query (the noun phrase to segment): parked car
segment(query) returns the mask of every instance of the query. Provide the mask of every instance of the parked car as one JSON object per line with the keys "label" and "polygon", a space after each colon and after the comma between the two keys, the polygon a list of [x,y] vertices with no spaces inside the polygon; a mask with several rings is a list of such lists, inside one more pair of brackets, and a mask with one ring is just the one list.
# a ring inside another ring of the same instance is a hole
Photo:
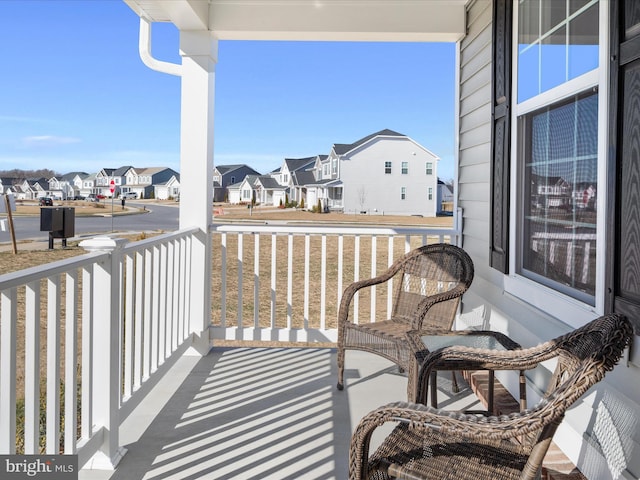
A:
{"label": "parked car", "polygon": [[85,197],[81,195],[77,195],[73,197],[73,200],[85,200]]}
{"label": "parked car", "polygon": [[53,199],[48,197],[42,197],[41,199],[40,197],[39,204],[41,206],[53,206]]}
{"label": "parked car", "polygon": [[86,196],[85,200],[88,201],[93,202],[97,202],[98,200],[95,194],[90,194]]}
{"label": "parked car", "polygon": [[97,194],[96,197],[97,200],[102,200],[108,198],[105,195],[101,194]]}
{"label": "parked car", "polygon": [[123,192],[125,193],[121,193],[119,198],[124,199],[138,199],[138,194],[135,192]]}

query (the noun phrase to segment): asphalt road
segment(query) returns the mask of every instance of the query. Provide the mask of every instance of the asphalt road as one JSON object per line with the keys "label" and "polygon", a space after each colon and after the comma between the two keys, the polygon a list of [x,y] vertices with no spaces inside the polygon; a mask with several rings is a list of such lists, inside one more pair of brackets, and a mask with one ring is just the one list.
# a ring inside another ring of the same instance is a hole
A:
{"label": "asphalt road", "polygon": [[[140,207],[144,206],[149,212],[145,213],[116,216],[97,217],[93,216],[87,217],[75,217],[75,236],[80,237],[92,234],[119,232],[161,231],[168,232],[176,230],[179,224],[179,211],[178,204],[169,206],[152,204],[145,204],[127,201],[127,205]],[[48,232],[40,232],[40,216],[31,217],[14,217],[14,228],[17,241],[26,240],[37,240],[48,241]],[[8,231],[0,231],[0,243],[12,242]],[[119,203],[114,206],[114,210],[121,207]]]}

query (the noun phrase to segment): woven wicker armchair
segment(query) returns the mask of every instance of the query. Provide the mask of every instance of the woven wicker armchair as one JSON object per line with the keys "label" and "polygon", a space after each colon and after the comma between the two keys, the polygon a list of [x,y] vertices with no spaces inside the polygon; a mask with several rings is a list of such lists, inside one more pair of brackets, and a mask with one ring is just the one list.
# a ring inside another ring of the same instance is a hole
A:
{"label": "woven wicker armchair", "polygon": [[[426,388],[431,366],[436,362],[448,361],[461,363],[485,361],[486,368],[519,370],[534,368],[545,360],[557,358],[557,364],[543,399],[533,409],[500,417],[483,417],[439,410],[420,404],[398,403],[390,404],[370,413],[362,419],[352,438],[350,453],[350,479],[465,479],[534,479],[538,474],[551,440],[567,409],[593,385],[602,379],[607,371],[611,371],[633,336],[631,325],[625,317],[612,314],[599,318],[568,334],[529,349],[510,351],[497,351],[450,347],[433,352],[433,356],[423,366],[420,373],[420,399],[426,401]],[[386,422],[396,422],[397,426],[370,458],[368,454],[370,438],[374,430]]]}
{"label": "woven wicker armchair", "polygon": [[[403,370],[407,370],[410,352],[406,338],[406,333],[411,330],[421,329],[450,330],[462,295],[469,287],[473,279],[474,271],[472,260],[464,250],[453,245],[441,243],[419,247],[401,257],[382,274],[376,277],[354,282],[346,288],[342,297],[338,315],[338,350],[337,354],[338,374],[338,389],[342,390],[346,349],[356,349],[378,354],[397,364]],[[354,296],[361,289],[383,284],[392,280],[394,291],[391,318],[371,323],[355,324],[348,318]]]}

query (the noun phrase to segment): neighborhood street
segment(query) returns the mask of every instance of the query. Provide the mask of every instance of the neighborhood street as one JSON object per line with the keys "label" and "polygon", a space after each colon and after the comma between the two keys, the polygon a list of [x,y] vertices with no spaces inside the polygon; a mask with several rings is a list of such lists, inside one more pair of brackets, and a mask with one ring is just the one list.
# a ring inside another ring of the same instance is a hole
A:
{"label": "neighborhood street", "polygon": [[[113,216],[113,231],[118,232],[162,231],[169,232],[178,229],[178,222],[179,204],[171,205],[147,204],[132,202],[126,204],[142,208],[144,205],[148,212],[138,214]],[[40,232],[40,216],[15,216],[14,222],[16,241],[28,240],[48,241],[48,232]],[[79,216],[75,218],[75,236],[79,237],[90,234],[108,233],[112,232],[112,216]],[[0,231],[0,243],[12,242],[8,231]],[[120,208],[119,202],[114,208]]]}

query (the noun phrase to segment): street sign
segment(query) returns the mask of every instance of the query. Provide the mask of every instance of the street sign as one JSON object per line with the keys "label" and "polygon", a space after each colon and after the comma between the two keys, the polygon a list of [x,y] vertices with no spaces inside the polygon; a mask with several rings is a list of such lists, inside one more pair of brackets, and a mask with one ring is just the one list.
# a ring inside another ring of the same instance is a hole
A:
{"label": "street sign", "polygon": [[111,180],[110,183],[110,192],[113,194],[115,190],[115,184],[114,180]]}

